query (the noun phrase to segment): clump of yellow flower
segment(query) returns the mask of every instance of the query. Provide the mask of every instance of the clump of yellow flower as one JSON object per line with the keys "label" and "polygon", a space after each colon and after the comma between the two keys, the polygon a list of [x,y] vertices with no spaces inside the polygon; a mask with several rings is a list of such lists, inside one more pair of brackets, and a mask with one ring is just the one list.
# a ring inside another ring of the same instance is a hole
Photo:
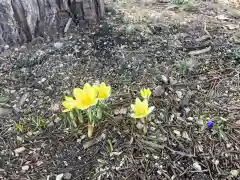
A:
{"label": "clump of yellow flower", "polygon": [[140,119],[144,122],[143,131],[145,135],[147,133],[148,125],[148,115],[154,110],[154,106],[149,107],[148,102],[150,95],[151,97],[151,92],[149,88],[147,89],[142,89],[140,92],[141,95],[144,100],[142,101],[138,98],[136,98],[135,104],[131,104],[131,108],[133,112],[130,116],[136,119]]}
{"label": "clump of yellow flower", "polygon": [[73,94],[76,100],[76,108],[79,109],[84,110],[89,108],[97,104],[98,100],[97,96],[98,96],[97,88],[94,86],[92,86],[88,83],[86,83],[83,88],[84,89],[76,88],[73,90]]}
{"label": "clump of yellow flower", "polygon": [[107,86],[103,81],[99,86],[97,86],[98,95],[98,99],[102,101],[110,97],[111,91],[111,86]]}
{"label": "clump of yellow flower", "polygon": [[145,99],[142,101],[138,98],[136,98],[135,104],[131,104],[131,109],[132,107],[133,113],[132,112],[131,117],[136,118],[143,118],[149,115],[154,109],[154,107],[153,106],[149,107],[148,108],[148,103],[147,99]]}
{"label": "clump of yellow flower", "polygon": [[65,108],[66,109],[62,112],[68,112],[74,109],[87,110],[89,118],[88,123],[88,137],[91,137],[93,132],[93,129],[95,125],[95,121],[93,116],[92,113],[92,106],[97,105],[98,101],[102,101],[110,97],[111,91],[111,87],[106,85],[103,81],[100,85],[92,85],[92,86],[88,83],[86,83],[82,89],[80,88],[74,88],[73,93],[74,98],[72,97],[67,96],[65,97],[65,101],[63,101],[63,105]]}
{"label": "clump of yellow flower", "polygon": [[150,88],[146,88],[148,89],[142,89],[140,92],[140,93],[142,97],[143,98],[148,100],[151,95],[151,91]]}

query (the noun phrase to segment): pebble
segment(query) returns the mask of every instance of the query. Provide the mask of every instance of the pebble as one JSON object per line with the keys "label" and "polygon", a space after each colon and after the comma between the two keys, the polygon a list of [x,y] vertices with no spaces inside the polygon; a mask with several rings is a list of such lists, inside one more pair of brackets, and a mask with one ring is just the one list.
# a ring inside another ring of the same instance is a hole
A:
{"label": "pebble", "polygon": [[202,169],[198,162],[194,162],[193,165],[194,168],[199,171],[202,171]]}
{"label": "pebble", "polygon": [[239,174],[239,170],[231,170],[230,174],[234,177],[237,177]]}
{"label": "pebble", "polygon": [[139,130],[143,128],[143,124],[139,122],[138,122],[136,126]]}
{"label": "pebble", "polygon": [[29,165],[26,165],[22,166],[22,171],[24,172],[29,170]]}
{"label": "pebble", "polygon": [[161,77],[162,81],[166,84],[168,84],[168,79],[165,75],[161,75]]}
{"label": "pebble", "polygon": [[163,87],[161,86],[157,86],[153,91],[153,96],[158,97],[164,94],[165,91]]}
{"label": "pebble", "polygon": [[176,93],[179,99],[182,99],[183,95],[181,91],[176,91]]}
{"label": "pebble", "polygon": [[21,147],[16,149],[13,151],[17,154],[24,152],[26,150],[25,147]]}
{"label": "pebble", "polygon": [[57,103],[56,103],[51,106],[51,110],[54,112],[58,112],[60,109],[60,105]]}
{"label": "pebble", "polygon": [[64,175],[63,173],[61,174],[60,174],[56,176],[56,180],[62,180]]}
{"label": "pebble", "polygon": [[55,44],[54,42],[54,47],[58,49],[62,48],[63,44],[62,42],[56,42]]}
{"label": "pebble", "polygon": [[68,173],[64,173],[63,178],[63,179],[67,180],[71,179],[72,175],[71,173],[67,172]]}

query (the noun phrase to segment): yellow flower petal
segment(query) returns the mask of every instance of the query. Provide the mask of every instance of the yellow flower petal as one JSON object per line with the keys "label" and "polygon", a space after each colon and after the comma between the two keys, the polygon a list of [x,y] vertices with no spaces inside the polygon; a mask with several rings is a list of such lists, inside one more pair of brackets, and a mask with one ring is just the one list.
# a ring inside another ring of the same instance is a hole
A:
{"label": "yellow flower petal", "polygon": [[73,94],[76,99],[80,99],[81,97],[81,93],[82,95],[83,90],[79,88],[74,88],[73,93]]}
{"label": "yellow flower petal", "polygon": [[110,97],[111,91],[111,87],[109,86],[105,86],[107,85],[103,82],[102,82],[99,87],[98,96],[99,100],[104,100]]}
{"label": "yellow flower petal", "polygon": [[131,108],[134,112],[135,108],[135,105],[133,104],[131,104]]}
{"label": "yellow flower petal", "polygon": [[98,92],[96,86],[92,86],[88,83],[86,83],[83,88],[84,89],[76,88],[75,87],[73,94],[74,92],[74,96],[76,99],[76,107],[79,109],[83,110],[87,109],[92,106],[97,104],[98,101],[97,96]]}
{"label": "yellow flower petal", "polygon": [[152,107],[148,108],[148,103],[147,99],[146,99],[142,101],[138,98],[136,98],[135,104],[131,104],[131,107],[133,111],[133,115],[132,113],[131,117],[136,118],[143,118],[147,116],[153,111],[154,107]]}
{"label": "yellow flower petal", "polygon": [[148,89],[142,89],[140,92],[141,96],[145,99],[149,99],[150,95],[151,97],[151,92],[150,88],[146,88]]}

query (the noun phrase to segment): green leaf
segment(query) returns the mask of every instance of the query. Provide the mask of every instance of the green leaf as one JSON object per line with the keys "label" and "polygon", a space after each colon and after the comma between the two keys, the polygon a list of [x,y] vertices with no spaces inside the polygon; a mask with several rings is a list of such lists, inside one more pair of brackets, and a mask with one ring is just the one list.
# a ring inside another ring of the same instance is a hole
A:
{"label": "green leaf", "polygon": [[102,119],[102,114],[103,116],[102,110],[103,109],[99,108],[97,110],[97,117],[98,119]]}
{"label": "green leaf", "polygon": [[23,128],[21,124],[16,124],[16,127],[17,131],[22,133],[23,132]]}

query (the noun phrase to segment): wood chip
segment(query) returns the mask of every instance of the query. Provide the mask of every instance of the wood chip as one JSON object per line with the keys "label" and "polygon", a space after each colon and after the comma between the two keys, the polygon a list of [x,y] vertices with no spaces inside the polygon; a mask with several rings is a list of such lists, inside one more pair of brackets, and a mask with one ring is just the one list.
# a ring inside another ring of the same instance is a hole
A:
{"label": "wood chip", "polygon": [[103,138],[104,140],[106,136],[107,135],[103,134],[102,135],[98,137],[83,144],[83,148],[86,149],[99,142],[103,140]]}
{"label": "wood chip", "polygon": [[197,55],[205,53],[211,50],[211,46],[205,48],[204,49],[191,51],[187,54],[191,55]]}

